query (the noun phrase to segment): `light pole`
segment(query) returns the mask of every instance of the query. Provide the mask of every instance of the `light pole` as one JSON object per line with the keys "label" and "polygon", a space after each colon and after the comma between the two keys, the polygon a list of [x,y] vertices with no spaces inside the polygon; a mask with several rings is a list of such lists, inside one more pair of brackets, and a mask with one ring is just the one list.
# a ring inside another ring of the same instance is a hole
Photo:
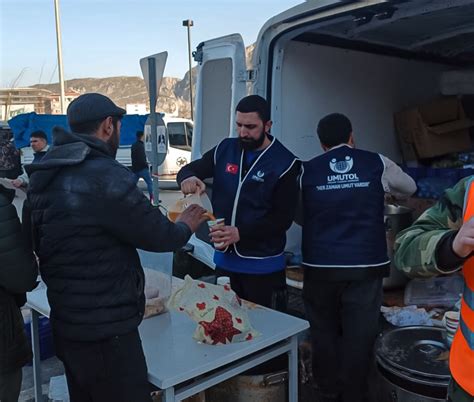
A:
{"label": "light pole", "polygon": [[183,20],[182,25],[187,27],[188,43],[188,50],[189,70],[189,74],[190,96],[190,100],[191,116],[191,120],[193,120],[193,89],[192,70],[191,61],[192,55],[191,48],[191,44],[190,27],[193,26],[193,20],[188,19],[188,20]]}
{"label": "light pole", "polygon": [[57,45],[58,67],[59,72],[60,94],[61,114],[65,114],[66,107],[65,102],[65,92],[63,75],[62,52],[60,24],[59,4],[59,0],[54,0],[55,10],[56,29]]}

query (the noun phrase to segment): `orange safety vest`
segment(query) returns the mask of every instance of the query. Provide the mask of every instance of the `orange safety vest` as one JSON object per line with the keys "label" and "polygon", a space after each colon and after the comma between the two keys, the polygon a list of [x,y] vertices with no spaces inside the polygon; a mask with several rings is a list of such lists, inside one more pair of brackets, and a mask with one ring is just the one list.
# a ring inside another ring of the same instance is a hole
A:
{"label": "orange safety vest", "polygon": [[[465,281],[465,285],[461,305],[461,310],[459,327],[454,337],[450,353],[450,370],[453,377],[460,387],[471,395],[474,395],[474,256],[467,260],[463,266],[463,273]],[[467,190],[464,207],[464,214],[463,221],[465,222],[474,217],[474,181],[470,181]]]}

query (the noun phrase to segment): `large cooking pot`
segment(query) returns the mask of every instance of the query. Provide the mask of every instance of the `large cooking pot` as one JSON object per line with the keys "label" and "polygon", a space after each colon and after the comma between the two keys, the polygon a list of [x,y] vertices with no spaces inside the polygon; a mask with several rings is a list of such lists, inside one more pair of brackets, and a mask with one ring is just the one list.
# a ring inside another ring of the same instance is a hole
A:
{"label": "large cooking pot", "polygon": [[440,328],[419,326],[395,328],[385,333],[377,339],[375,346],[375,353],[378,381],[377,402],[445,402],[448,384],[450,377],[446,353],[449,348],[446,342],[446,331]]}
{"label": "large cooking pot", "polygon": [[402,230],[410,226],[413,221],[412,215],[413,211],[412,209],[404,206],[390,204],[385,206],[384,211],[384,219],[386,231],[387,249],[389,258],[392,262],[390,268],[390,276],[383,279],[383,287],[386,289],[398,288],[404,286],[408,279],[403,273],[396,269],[393,263],[393,251],[396,235]]}
{"label": "large cooking pot", "polygon": [[239,375],[216,385],[206,390],[206,402],[262,402],[266,401],[277,402],[285,402],[287,398],[288,375],[287,371],[281,371],[272,373],[260,375]]}

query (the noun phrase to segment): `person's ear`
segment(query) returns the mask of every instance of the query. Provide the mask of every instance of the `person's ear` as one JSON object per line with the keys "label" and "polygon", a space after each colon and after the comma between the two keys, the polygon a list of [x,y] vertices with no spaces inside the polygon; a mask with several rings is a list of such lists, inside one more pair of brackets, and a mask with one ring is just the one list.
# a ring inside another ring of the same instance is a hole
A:
{"label": "person's ear", "polygon": [[112,136],[114,129],[113,120],[114,119],[110,116],[105,119],[106,126],[105,124],[105,128],[108,136]]}
{"label": "person's ear", "polygon": [[269,120],[264,124],[264,129],[265,133],[270,133],[270,130],[272,126],[272,122],[273,121]]}
{"label": "person's ear", "polygon": [[354,142],[353,132],[351,132],[349,139],[348,144],[353,147],[355,146],[355,140]]}
{"label": "person's ear", "polygon": [[100,138],[101,140],[106,141],[112,136],[113,132],[113,121],[112,117],[109,116],[101,122],[96,132],[96,137]]}
{"label": "person's ear", "polygon": [[320,145],[324,152],[328,151],[330,149],[326,146],[321,142],[320,141]]}

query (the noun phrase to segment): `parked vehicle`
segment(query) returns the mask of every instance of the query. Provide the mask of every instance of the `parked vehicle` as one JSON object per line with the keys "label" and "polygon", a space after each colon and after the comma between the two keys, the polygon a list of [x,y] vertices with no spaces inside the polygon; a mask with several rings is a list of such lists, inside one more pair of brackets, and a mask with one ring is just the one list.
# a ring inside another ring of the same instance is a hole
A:
{"label": "parked vehicle", "polygon": [[[196,49],[194,57],[198,64],[194,136],[191,159],[199,158],[226,136],[235,136],[234,110],[238,101],[247,94],[258,94],[270,101],[273,122],[272,134],[304,161],[322,152],[315,135],[316,124],[324,115],[334,112],[344,113],[352,120],[358,147],[379,152],[400,163],[402,158],[393,122],[394,113],[417,104],[431,100],[440,95],[440,79],[445,72],[474,67],[474,1],[461,0],[453,1],[340,1],[328,0],[323,1],[307,1],[271,18],[261,29],[256,44],[251,68],[247,70],[244,44],[241,35],[235,34],[202,42]],[[212,248],[207,242],[207,233],[191,237],[189,250],[192,256],[212,267]],[[286,249],[295,254],[300,254],[301,228],[295,224],[288,232]]]}

